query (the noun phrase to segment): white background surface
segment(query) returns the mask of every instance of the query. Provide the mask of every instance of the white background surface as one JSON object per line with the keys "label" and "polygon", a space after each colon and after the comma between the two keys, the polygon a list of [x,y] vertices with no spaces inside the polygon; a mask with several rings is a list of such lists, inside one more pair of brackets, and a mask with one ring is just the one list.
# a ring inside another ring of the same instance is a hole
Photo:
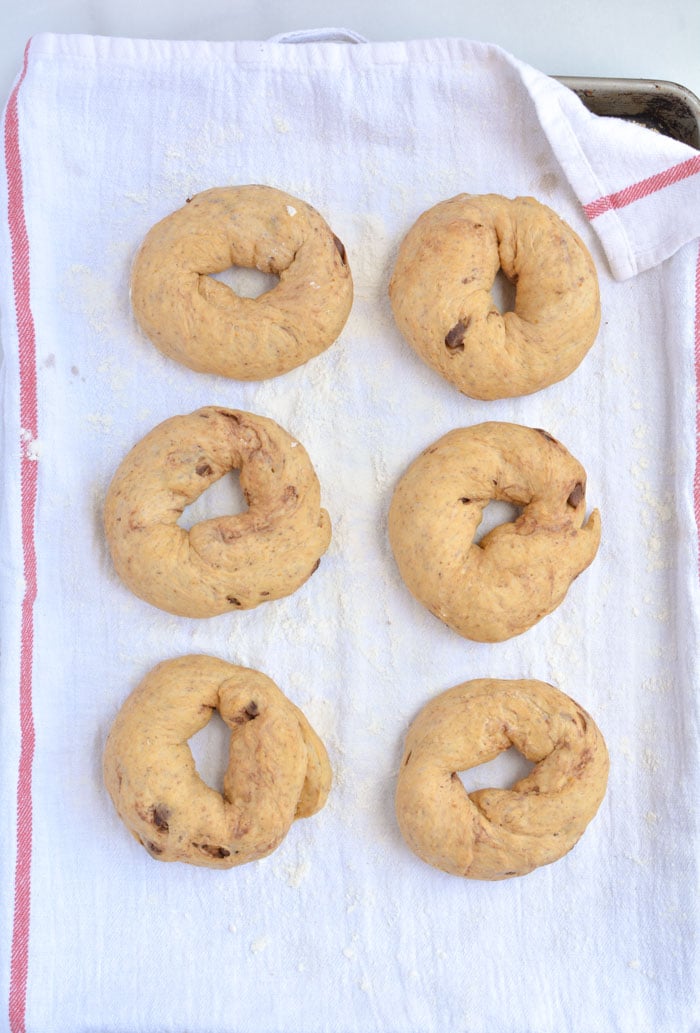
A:
{"label": "white background surface", "polygon": [[586,75],[662,79],[679,82],[700,96],[700,4],[695,0],[533,0],[527,3],[487,0],[425,0],[383,4],[374,0],[296,0],[290,3],[277,0],[118,0],[25,0],[21,3],[3,3],[0,18],[0,89],[4,101],[19,68],[26,39],[34,33],[45,31],[172,39],[264,39],[283,31],[324,26],[344,26],[375,40],[456,36],[496,43],[546,73],[558,75]]}

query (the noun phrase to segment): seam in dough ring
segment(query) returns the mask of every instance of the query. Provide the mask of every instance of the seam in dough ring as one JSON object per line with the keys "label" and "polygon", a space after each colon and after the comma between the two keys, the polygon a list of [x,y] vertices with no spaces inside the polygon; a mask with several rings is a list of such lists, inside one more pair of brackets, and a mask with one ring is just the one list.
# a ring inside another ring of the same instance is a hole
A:
{"label": "seam in dough ring", "polygon": [[[131,303],[138,324],[157,349],[194,370],[242,380],[262,380],[288,372],[324,351],[339,337],[352,306],[353,286],[345,248],[318,212],[307,203],[273,187],[257,185],[211,188],[192,197],[187,204],[157,223],[148,233],[135,257],[131,278]],[[251,268],[279,276],[279,283],[255,299],[238,296],[228,285],[210,276],[233,266]]]}
{"label": "seam in dough ring", "polygon": [[[506,198],[496,195],[460,195],[435,205],[419,217],[400,246],[389,289],[394,316],[400,332],[420,357],[467,396],[487,400],[528,395],[565,378],[577,368],[596,338],[601,318],[598,280],[595,265],[582,239],[555,212],[531,197]],[[501,315],[490,293],[499,267],[516,287],[514,310]]]}
{"label": "seam in dough ring", "polygon": [[[190,414],[172,417],[159,424],[131,449],[118,468],[108,490],[104,510],[105,529],[115,569],[126,585],[139,597],[161,609],[182,616],[201,618],[252,607],[291,594],[312,576],[331,540],[329,513],[320,508],[320,485],[305,448],[272,420],[246,412],[206,406]],[[187,530],[177,525],[184,509],[217,480],[233,469],[240,469],[240,485],[249,507],[246,512],[203,520]]]}
{"label": "seam in dough ring", "polygon": [[[406,844],[425,862],[449,873],[474,879],[497,880],[523,875],[561,858],[575,845],[598,810],[606,792],[609,762],[605,741],[590,715],[561,691],[541,681],[480,679],[458,685],[432,699],[410,724],[396,789],[396,816]],[[509,789],[486,789],[468,793],[456,773],[490,761],[513,744],[535,767]]]}
{"label": "seam in dough ring", "polygon": [[[190,655],[163,662],[151,670],[123,704],[107,737],[103,758],[104,781],[119,816],[134,836],[155,859],[225,869],[261,858],[278,848],[295,819],[312,815],[324,806],[331,786],[331,771],[325,747],[303,714],[265,674],[204,655]],[[216,709],[230,730],[229,760],[221,793],[211,788],[198,776],[188,740],[206,725]]]}
{"label": "seam in dough ring", "polygon": [[[586,521],[586,471],[564,446],[545,431],[502,422],[489,422],[451,431],[421,453],[400,479],[391,501],[388,524],[390,543],[401,575],[410,592],[443,622],[469,640],[499,642],[522,633],[561,604],[572,581],[593,561],[599,545],[601,530],[599,511],[594,510]],[[523,508],[515,522],[498,525],[477,543],[473,541],[485,507],[492,500],[505,501]]]}

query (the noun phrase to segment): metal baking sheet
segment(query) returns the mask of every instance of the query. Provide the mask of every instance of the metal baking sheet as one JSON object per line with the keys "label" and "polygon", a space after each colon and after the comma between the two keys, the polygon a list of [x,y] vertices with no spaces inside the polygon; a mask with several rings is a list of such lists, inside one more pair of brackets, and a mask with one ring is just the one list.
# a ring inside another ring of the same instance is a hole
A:
{"label": "metal baking sheet", "polygon": [[687,88],[675,82],[640,79],[567,76],[554,76],[561,82],[576,93],[589,110],[598,115],[611,116],[638,123],[700,150],[700,99]]}

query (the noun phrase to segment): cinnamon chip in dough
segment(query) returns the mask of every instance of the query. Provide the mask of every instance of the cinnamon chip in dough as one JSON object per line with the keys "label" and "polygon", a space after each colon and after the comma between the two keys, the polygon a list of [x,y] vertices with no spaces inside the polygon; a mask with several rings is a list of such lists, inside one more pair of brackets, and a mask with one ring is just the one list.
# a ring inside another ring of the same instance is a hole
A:
{"label": "cinnamon chip in dough", "polygon": [[[461,684],[437,696],[424,707],[408,729],[396,792],[396,815],[406,844],[425,862],[451,874],[482,880],[498,880],[527,874],[539,866],[553,863],[573,848],[596,813],[606,792],[609,763],[605,741],[590,715],[561,691],[540,681],[479,679]],[[468,794],[457,774],[491,760],[513,744],[535,767],[509,789],[482,789]]]}

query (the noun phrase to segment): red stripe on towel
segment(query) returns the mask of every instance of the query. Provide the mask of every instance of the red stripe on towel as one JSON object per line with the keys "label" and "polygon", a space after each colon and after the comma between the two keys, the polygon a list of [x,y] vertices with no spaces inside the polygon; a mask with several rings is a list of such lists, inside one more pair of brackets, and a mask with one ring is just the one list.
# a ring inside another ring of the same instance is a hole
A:
{"label": "red stripe on towel", "polygon": [[17,826],[17,846],[14,889],[14,909],[10,965],[9,1018],[11,1033],[24,1033],[25,1028],[29,950],[32,845],[32,774],[35,740],[32,693],[33,681],[34,607],[36,592],[36,557],[34,533],[38,465],[27,444],[36,439],[38,429],[35,330],[30,301],[30,276],[29,243],[25,218],[19,131],[18,94],[26,74],[30,42],[25,48],[23,68],[8,102],[4,130],[5,158],[8,189],[8,219],[10,234],[14,299],[19,344],[20,414],[22,433],[20,468],[21,530],[25,587],[21,611],[20,667],[19,680],[20,751],[16,802]]}
{"label": "red stripe on towel", "polygon": [[698,252],[696,264],[695,287],[695,312],[694,331],[695,353],[696,403],[696,454],[694,484],[694,507],[696,524],[700,541],[700,245],[698,245]]}
{"label": "red stripe on towel", "polygon": [[610,210],[623,208],[636,201],[696,174],[700,173],[700,153],[677,165],[629,186],[619,191],[597,199],[584,205],[584,211],[590,221]]}

